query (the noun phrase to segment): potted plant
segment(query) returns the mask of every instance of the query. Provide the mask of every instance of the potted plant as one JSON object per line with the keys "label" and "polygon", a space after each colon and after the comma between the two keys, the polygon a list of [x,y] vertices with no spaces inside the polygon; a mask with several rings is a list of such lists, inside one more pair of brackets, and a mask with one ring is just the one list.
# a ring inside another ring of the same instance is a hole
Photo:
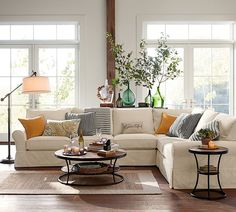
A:
{"label": "potted plant", "polygon": [[202,143],[202,145],[208,145],[209,141],[211,141],[215,136],[215,132],[207,128],[208,129],[200,129],[198,133],[198,137],[201,139]]}

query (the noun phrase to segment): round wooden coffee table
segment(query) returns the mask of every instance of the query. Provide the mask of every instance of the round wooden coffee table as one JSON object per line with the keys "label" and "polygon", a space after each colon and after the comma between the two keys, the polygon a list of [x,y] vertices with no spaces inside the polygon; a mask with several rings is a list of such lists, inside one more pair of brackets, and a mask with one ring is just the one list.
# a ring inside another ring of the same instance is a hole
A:
{"label": "round wooden coffee table", "polygon": [[[195,158],[196,162],[197,170],[197,177],[196,182],[194,188],[191,193],[191,196],[202,199],[206,199],[210,200],[217,199],[225,198],[226,194],[221,187],[219,175],[220,173],[219,168],[220,170],[220,163],[222,155],[228,153],[228,148],[222,147],[221,147],[214,149],[202,149],[198,147],[191,147],[193,148],[189,148],[189,152],[193,154]],[[199,175],[207,175],[207,189],[197,189],[197,187],[199,179]],[[211,189],[210,186],[210,176],[212,175],[217,175],[217,179],[219,187],[219,189]],[[205,155],[208,157],[207,160],[207,165],[200,167],[199,164],[198,160],[197,155]],[[213,155],[219,155],[218,161],[216,167],[210,164],[210,156],[212,156]],[[219,194],[217,195],[215,197],[215,194]]]}
{"label": "round wooden coffee table", "polygon": [[[62,171],[65,173],[60,176],[59,175],[58,181],[63,184],[79,186],[84,185],[94,186],[99,185],[111,185],[120,183],[125,179],[122,175],[117,173],[120,169],[118,165],[116,163],[118,159],[125,157],[127,153],[123,150],[120,150],[116,151],[116,154],[110,157],[106,157],[98,156],[96,152],[88,152],[84,155],[79,156],[75,156],[67,155],[63,154],[64,150],[62,149],[55,152],[55,155],[57,158],[64,159],[66,163],[66,167],[62,167]],[[73,175],[111,175],[114,179],[110,182],[101,182],[100,180],[98,184],[98,182],[86,184],[80,183],[76,183],[73,179],[71,182],[69,177]],[[88,167],[93,167],[98,165],[101,165],[101,169],[91,169]],[[83,169],[79,167],[86,167],[86,165],[88,165],[87,169]],[[72,161],[78,161],[78,163],[76,163],[72,164]],[[108,161],[108,163],[104,162]],[[103,167],[105,168],[103,171]]]}

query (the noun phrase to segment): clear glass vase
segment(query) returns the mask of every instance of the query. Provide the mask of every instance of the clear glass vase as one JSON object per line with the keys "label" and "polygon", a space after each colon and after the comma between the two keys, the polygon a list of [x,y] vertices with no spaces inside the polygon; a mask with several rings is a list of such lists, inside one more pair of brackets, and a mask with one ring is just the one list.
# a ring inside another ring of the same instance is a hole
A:
{"label": "clear glass vase", "polygon": [[129,84],[128,82],[127,88],[123,93],[122,97],[123,105],[126,106],[133,106],[133,105],[135,102],[135,95],[131,89],[130,88]]}

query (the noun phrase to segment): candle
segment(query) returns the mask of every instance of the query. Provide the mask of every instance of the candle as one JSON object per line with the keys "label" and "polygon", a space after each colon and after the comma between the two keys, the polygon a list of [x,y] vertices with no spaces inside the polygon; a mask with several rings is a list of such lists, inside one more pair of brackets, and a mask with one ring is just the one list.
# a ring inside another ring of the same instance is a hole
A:
{"label": "candle", "polygon": [[208,148],[215,148],[216,145],[215,144],[213,141],[209,141],[208,144]]}

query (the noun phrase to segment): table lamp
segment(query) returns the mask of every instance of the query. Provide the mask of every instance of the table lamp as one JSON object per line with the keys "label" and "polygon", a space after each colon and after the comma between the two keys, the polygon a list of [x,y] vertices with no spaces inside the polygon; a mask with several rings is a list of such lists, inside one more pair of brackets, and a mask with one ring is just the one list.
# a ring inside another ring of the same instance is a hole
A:
{"label": "table lamp", "polygon": [[11,140],[10,142],[11,134],[11,98],[10,98],[12,93],[22,86],[22,93],[29,94],[38,93],[45,93],[50,92],[49,84],[49,80],[48,77],[41,76],[37,76],[37,73],[35,72],[34,71],[31,75],[31,76],[23,78],[23,82],[20,84],[14,89],[8,93],[2,98],[1,97],[1,101],[4,101],[7,97],[8,99],[8,143],[8,154],[7,158],[2,160],[1,163],[7,164],[11,164],[14,163],[14,159],[11,156]]}

